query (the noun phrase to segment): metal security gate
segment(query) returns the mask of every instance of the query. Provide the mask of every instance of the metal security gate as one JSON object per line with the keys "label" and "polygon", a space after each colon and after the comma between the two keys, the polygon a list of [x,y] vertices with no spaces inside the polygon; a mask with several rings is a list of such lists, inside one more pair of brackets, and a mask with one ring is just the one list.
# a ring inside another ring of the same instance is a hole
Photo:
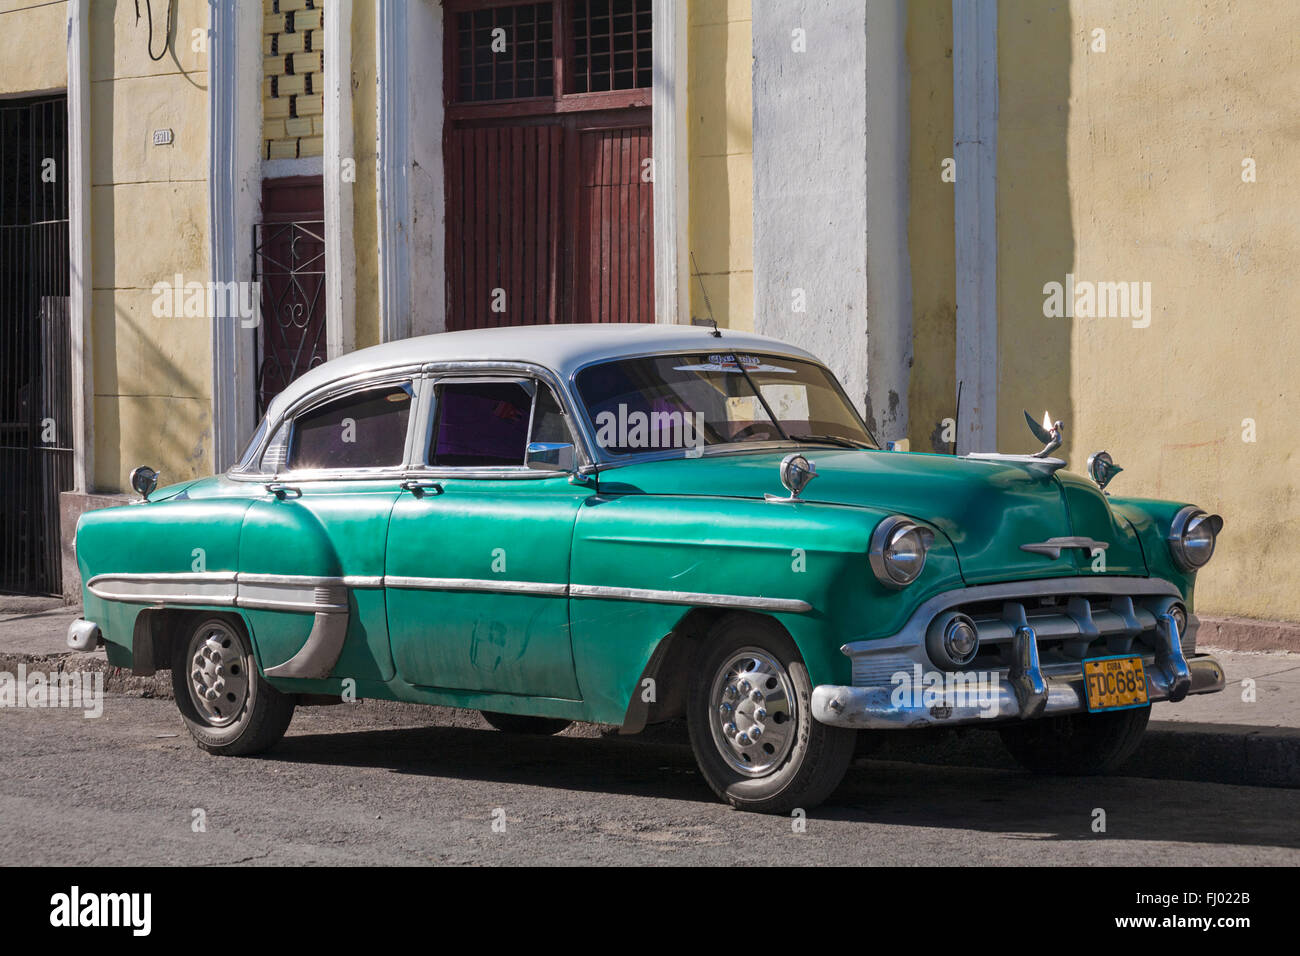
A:
{"label": "metal security gate", "polygon": [[323,186],[320,177],[295,177],[263,182],[263,223],[254,226],[254,280],[260,283],[261,322],[257,342],[256,368],[257,412],[260,418],[271,400],[297,377],[327,360]]}
{"label": "metal security gate", "polygon": [[0,101],[0,591],[33,594],[61,594],[61,547],[58,493],[72,488],[73,472],[69,322],[69,279],[66,98],[60,96],[18,101]]}

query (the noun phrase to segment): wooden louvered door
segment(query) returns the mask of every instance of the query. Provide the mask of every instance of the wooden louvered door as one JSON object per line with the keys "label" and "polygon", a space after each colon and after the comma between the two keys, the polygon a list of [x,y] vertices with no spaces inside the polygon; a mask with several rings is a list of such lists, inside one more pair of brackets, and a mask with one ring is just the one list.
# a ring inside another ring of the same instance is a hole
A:
{"label": "wooden louvered door", "polygon": [[542,323],[654,321],[650,87],[651,0],[446,0],[449,16],[445,54],[447,107],[445,133],[447,326],[448,330]]}
{"label": "wooden louvered door", "polygon": [[557,126],[515,126],[455,128],[447,135],[447,261],[448,329],[459,329],[557,322],[563,274],[563,129]]}
{"label": "wooden louvered door", "polygon": [[653,281],[653,221],[651,188],[644,159],[650,156],[650,129],[646,127],[584,130],[577,133],[578,153],[572,271],[573,279],[572,320],[580,322],[654,322]]}

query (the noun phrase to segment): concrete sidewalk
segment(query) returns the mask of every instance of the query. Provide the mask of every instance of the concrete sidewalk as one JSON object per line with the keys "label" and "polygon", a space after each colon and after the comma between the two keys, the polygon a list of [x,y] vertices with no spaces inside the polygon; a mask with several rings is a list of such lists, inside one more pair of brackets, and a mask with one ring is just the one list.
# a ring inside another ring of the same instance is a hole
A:
{"label": "concrete sidewalk", "polygon": [[[1123,769],[1132,776],[1300,788],[1300,653],[1231,651],[1206,648],[1225,666],[1227,685],[1222,693],[1190,697],[1178,704],[1156,703],[1143,745]],[[20,599],[0,597],[0,671],[13,672],[19,663],[46,670],[105,670],[108,689],[138,696],[171,697],[169,674],[142,679],[108,666],[103,648],[87,654],[75,654],[66,647],[67,625],[80,614],[56,599]],[[892,759],[935,764],[998,767],[1015,766],[993,732],[977,727],[967,730],[932,732],[883,732],[864,742],[874,759]],[[685,736],[677,722],[648,730],[645,736],[660,742]]]}

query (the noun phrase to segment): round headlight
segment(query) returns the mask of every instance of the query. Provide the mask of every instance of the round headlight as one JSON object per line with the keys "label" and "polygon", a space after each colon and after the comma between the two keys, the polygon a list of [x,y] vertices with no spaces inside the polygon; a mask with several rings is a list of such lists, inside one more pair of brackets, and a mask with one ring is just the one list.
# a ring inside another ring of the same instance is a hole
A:
{"label": "round headlight", "polygon": [[1221,516],[1208,514],[1192,506],[1188,506],[1177,512],[1171,525],[1169,540],[1172,556],[1178,567],[1185,571],[1194,571],[1204,566],[1213,555],[1217,536],[1223,525]]}
{"label": "round headlight", "polygon": [[891,516],[880,523],[873,533],[869,550],[869,558],[873,571],[882,584],[893,589],[900,589],[912,583],[920,574],[924,566],[927,549],[934,540],[934,533],[900,516]]}
{"label": "round headlight", "polygon": [[937,617],[927,630],[926,643],[931,660],[941,667],[950,668],[964,667],[974,660],[979,648],[979,639],[977,626],[969,616],[959,612],[948,612]]}

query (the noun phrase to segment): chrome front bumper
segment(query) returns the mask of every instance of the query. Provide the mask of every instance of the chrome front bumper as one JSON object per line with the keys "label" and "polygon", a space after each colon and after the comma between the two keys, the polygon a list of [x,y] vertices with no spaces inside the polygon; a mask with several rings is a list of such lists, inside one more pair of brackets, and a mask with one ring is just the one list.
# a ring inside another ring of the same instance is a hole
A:
{"label": "chrome front bumper", "polygon": [[[985,679],[972,687],[958,679],[975,676],[968,673],[935,670],[916,663],[903,675],[880,681],[884,674],[877,669],[872,680],[863,686],[818,685],[812,692],[811,709],[813,717],[824,724],[859,729],[906,729],[967,724],[991,720],[1028,719],[1087,711],[1082,661],[1040,666],[1036,631],[1023,616],[1012,632],[1010,643],[1011,666],[979,673]],[[1149,701],[1180,701],[1189,694],[1211,693],[1224,689],[1225,677],[1222,666],[1210,655],[1185,656],[1175,617],[1168,613],[1157,613],[1155,621],[1155,653],[1133,653],[1143,659]]]}

